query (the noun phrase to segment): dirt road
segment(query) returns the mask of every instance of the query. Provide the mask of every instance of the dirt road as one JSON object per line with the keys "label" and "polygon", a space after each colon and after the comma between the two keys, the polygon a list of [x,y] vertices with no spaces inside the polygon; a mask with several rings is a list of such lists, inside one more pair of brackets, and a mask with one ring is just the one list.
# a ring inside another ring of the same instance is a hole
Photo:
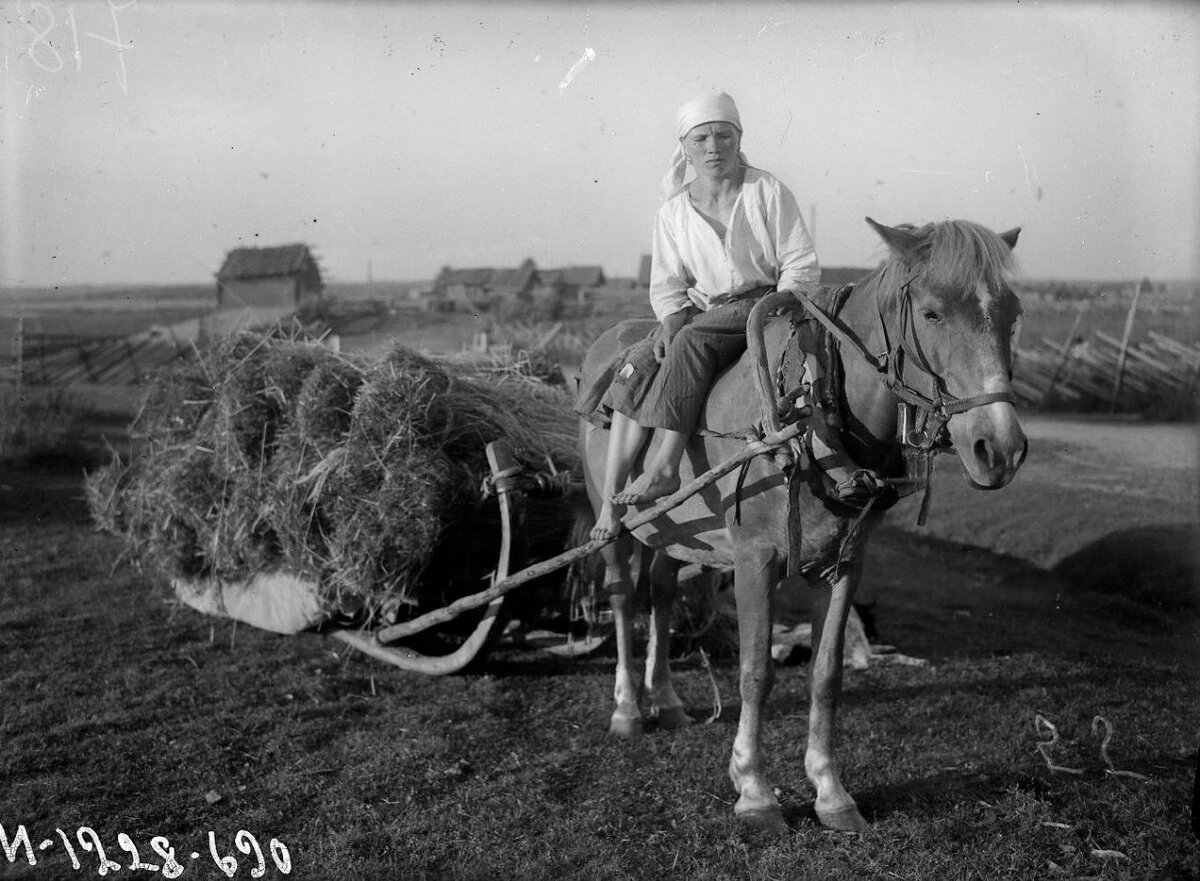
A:
{"label": "dirt road", "polygon": [[1200,527],[1200,450],[1196,426],[1184,424],[1148,424],[1125,421],[1028,416],[1022,420],[1031,444],[1028,460],[1011,486],[996,492],[975,491],[964,481],[960,464],[950,456],[939,457],[931,513],[925,530],[915,525],[918,499],[905,500],[888,519],[889,525],[960,543],[985,548],[1051,568],[1090,544],[1129,530],[1161,528],[1165,532],[1193,531]]}

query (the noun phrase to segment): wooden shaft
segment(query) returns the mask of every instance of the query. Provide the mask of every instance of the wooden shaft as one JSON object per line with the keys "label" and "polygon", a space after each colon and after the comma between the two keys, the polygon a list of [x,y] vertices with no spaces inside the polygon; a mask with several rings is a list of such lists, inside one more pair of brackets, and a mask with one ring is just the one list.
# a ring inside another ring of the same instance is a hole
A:
{"label": "wooden shaft", "polygon": [[[447,622],[468,610],[483,605],[521,585],[551,573],[587,556],[616,540],[617,535],[607,539],[590,541],[496,582],[486,590],[459,599],[449,605],[378,631],[377,638],[383,642],[389,642],[415,634],[435,625]],[[804,422],[798,422],[747,446],[743,450],[694,479],[674,493],[661,499],[653,507],[623,519],[622,524],[627,530],[631,531],[659,517],[769,448],[786,443],[804,430]]]}
{"label": "wooden shaft", "polygon": [[[410,649],[387,646],[382,632],[374,634],[361,631],[334,631],[332,635],[371,656],[408,671],[431,675],[446,675],[459,672],[477,657],[492,636],[504,601],[500,595],[488,602],[482,618],[468,638],[452,653],[441,656],[427,656]],[[520,491],[499,490],[497,494],[502,524],[502,541],[497,564],[497,577],[504,579],[515,556],[520,553],[523,536],[523,497]],[[496,441],[487,445],[486,453],[493,476],[515,466],[515,459],[507,441]]]}

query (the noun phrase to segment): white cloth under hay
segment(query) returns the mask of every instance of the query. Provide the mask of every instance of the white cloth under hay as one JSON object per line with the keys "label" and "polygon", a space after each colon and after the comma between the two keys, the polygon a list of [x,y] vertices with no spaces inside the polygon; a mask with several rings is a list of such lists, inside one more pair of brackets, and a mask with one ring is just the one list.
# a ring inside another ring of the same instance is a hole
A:
{"label": "white cloth under hay", "polygon": [[267,631],[283,634],[293,634],[319,626],[327,617],[327,604],[323,602],[319,585],[315,580],[284,572],[261,573],[243,582],[228,582],[213,578],[186,579],[171,578],[171,585],[178,599],[193,609],[212,616],[233,619]]}

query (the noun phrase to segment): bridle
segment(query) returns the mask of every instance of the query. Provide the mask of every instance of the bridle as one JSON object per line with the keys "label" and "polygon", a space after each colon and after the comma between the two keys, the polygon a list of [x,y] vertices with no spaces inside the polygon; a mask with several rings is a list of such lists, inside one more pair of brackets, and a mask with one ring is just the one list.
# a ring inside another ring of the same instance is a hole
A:
{"label": "bridle", "polygon": [[[882,304],[877,303],[880,324],[885,346],[884,351],[877,355],[869,351],[866,345],[821,308],[806,294],[800,291],[793,292],[811,316],[824,325],[843,345],[856,352],[875,370],[884,376],[884,385],[899,399],[915,409],[916,417],[900,439],[903,444],[925,453],[951,450],[953,446],[946,426],[953,416],[981,406],[999,402],[1016,404],[1012,391],[989,392],[962,398],[950,393],[942,376],[932,368],[921,347],[915,331],[909,287],[919,276],[919,272],[911,275],[901,284],[898,295],[899,305],[899,331],[894,342],[889,331]],[[926,395],[911,386],[904,378],[904,368],[909,363],[928,379],[933,390],[932,396]]]}

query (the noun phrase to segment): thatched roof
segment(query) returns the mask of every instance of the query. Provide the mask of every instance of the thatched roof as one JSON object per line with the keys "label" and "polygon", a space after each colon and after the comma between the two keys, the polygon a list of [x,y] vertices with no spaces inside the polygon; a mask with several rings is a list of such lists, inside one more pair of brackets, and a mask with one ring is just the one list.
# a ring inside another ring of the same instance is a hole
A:
{"label": "thatched roof", "polygon": [[551,285],[559,284],[576,287],[599,287],[605,285],[605,276],[601,266],[572,266],[539,271],[539,277],[543,285]]}
{"label": "thatched roof", "polygon": [[237,248],[229,252],[216,277],[221,281],[240,279],[265,278],[294,275],[304,271],[309,262],[315,269],[315,261],[308,247],[303,244],[290,244],[276,247],[258,248]]}
{"label": "thatched roof", "polygon": [[459,285],[475,287],[481,287],[490,284],[491,279],[496,270],[490,267],[482,267],[478,268],[448,269],[439,276],[438,281],[447,285]]}
{"label": "thatched roof", "polygon": [[486,288],[496,290],[527,290],[532,283],[537,272],[536,266],[532,259],[527,259],[517,268],[497,268],[489,267],[454,269],[448,267],[442,270],[435,282],[440,286],[460,286],[474,288]]}
{"label": "thatched roof", "polygon": [[514,289],[523,290],[528,288],[537,271],[533,261],[527,259],[521,266],[511,269],[495,269],[489,285],[494,288]]}
{"label": "thatched roof", "polygon": [[526,259],[520,266],[513,268],[496,268],[490,267],[455,269],[446,266],[438,276],[434,284],[443,289],[450,286],[489,289],[499,291],[509,290],[528,291],[535,285],[554,287],[601,287],[607,282],[601,266],[575,266],[543,270],[538,270],[532,259]]}

